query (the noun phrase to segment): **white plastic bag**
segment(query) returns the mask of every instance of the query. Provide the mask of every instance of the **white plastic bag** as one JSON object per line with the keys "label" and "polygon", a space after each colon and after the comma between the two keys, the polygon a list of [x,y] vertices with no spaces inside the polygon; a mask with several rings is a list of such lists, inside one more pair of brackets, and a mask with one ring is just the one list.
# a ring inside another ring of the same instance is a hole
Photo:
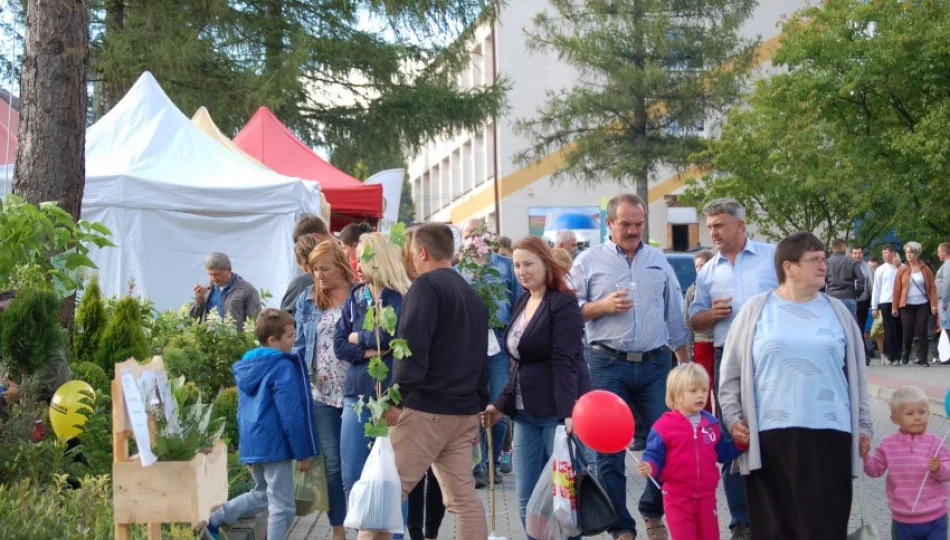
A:
{"label": "white plastic bag", "polygon": [[578,526],[576,492],[575,487],[575,470],[570,454],[567,434],[563,425],[559,425],[556,430],[553,448],[552,465],[553,515],[562,528],[562,532],[567,536],[573,536],[581,534]]}
{"label": "white plastic bag", "polygon": [[377,530],[395,533],[404,533],[404,527],[401,509],[402,492],[400,479],[396,469],[393,447],[388,437],[378,437],[375,441],[358,481],[353,486],[348,501],[348,509],[344,524],[345,527],[362,530]]}

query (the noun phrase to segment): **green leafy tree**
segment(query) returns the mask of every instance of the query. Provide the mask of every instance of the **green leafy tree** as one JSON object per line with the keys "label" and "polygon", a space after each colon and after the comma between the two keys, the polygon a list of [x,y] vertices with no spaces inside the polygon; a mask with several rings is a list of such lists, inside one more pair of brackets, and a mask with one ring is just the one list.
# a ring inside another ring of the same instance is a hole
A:
{"label": "green leafy tree", "polygon": [[[234,135],[258,106],[267,106],[301,138],[314,145],[361,148],[361,154],[417,147],[435,136],[478,127],[501,110],[504,92],[503,84],[465,90],[456,86],[457,73],[469,64],[466,38],[478,16],[491,17],[495,9],[493,0],[251,0],[240,2],[221,0],[154,0],[146,3],[127,0],[94,0],[92,70],[98,82],[99,111],[105,112],[118,100],[145,68],[151,70],[178,106],[188,113],[205,104],[225,134]],[[407,66],[433,66],[428,69],[407,69]]]}
{"label": "green leafy tree", "polygon": [[527,42],[529,49],[554,52],[581,74],[575,87],[549,94],[537,117],[520,120],[515,127],[532,141],[529,147],[516,155],[516,161],[527,165],[560,151],[564,164],[553,176],[553,180],[571,179],[580,183],[595,184],[607,178],[622,185],[633,184],[636,193],[648,201],[648,180],[660,165],[679,167],[688,163],[689,156],[703,149],[705,140],[697,131],[698,126],[725,111],[736,102],[753,64],[755,41],[742,38],[738,33],[756,5],[755,0],[719,0],[712,2],[695,0],[549,0],[553,13],[543,12],[536,17]]}
{"label": "green leafy tree", "polygon": [[756,91],[774,126],[773,131],[796,130],[809,125],[821,131],[820,147],[827,177],[833,181],[822,186],[820,196],[853,201],[854,211],[839,210],[841,217],[860,218],[859,243],[895,228],[900,237],[919,241],[929,249],[950,235],[950,217],[941,204],[950,188],[946,171],[950,163],[950,57],[943,52],[950,37],[950,4],[933,0],[909,3],[893,0],[866,2],[859,0],[830,0],[797,13],[784,26],[783,46],[772,61],[782,71]]}
{"label": "green leafy tree", "polygon": [[0,313],[0,355],[7,365],[18,370],[18,375],[39,375],[49,368],[52,358],[63,345],[66,336],[58,322],[59,298],[50,290],[20,290],[7,309]]}
{"label": "green leafy tree", "polygon": [[133,357],[140,361],[148,360],[149,356],[150,346],[141,324],[141,305],[134,297],[126,296],[117,303],[112,317],[102,336],[100,347],[97,357],[97,362],[108,374],[114,374],[114,364],[121,362]]}
{"label": "green leafy tree", "polygon": [[90,278],[85,289],[76,314],[76,329],[73,342],[73,359],[77,362],[95,362],[102,334],[108,322],[105,303],[102,296],[97,273]]}

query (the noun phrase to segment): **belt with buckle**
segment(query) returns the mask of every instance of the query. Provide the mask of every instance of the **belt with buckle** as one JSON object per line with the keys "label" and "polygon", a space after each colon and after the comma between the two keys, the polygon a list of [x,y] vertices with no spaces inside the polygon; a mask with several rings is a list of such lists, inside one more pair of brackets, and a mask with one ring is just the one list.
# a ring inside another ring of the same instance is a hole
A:
{"label": "belt with buckle", "polygon": [[620,351],[598,343],[594,343],[590,345],[590,349],[599,353],[609,356],[617,358],[625,359],[626,361],[638,363],[648,360],[655,355],[655,353],[660,349],[655,349],[651,351],[643,352],[634,352]]}

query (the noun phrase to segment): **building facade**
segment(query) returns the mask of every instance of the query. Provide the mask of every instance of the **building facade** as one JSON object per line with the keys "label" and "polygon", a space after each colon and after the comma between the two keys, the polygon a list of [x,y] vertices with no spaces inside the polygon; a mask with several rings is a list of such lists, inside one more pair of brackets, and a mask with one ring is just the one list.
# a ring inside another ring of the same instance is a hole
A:
{"label": "building facade", "polygon": [[[513,129],[517,120],[534,116],[549,92],[572,87],[578,76],[577,72],[550,52],[527,51],[525,30],[532,28],[532,20],[542,10],[551,10],[546,0],[519,0],[507,3],[495,23],[484,22],[476,28],[470,40],[470,66],[460,74],[458,84],[464,88],[491,84],[496,76],[505,78],[512,85],[508,95],[509,109],[496,126],[492,123],[477,131],[432,141],[409,161],[408,170],[417,220],[445,222],[458,225],[470,218],[485,218],[492,227],[498,221],[502,234],[516,240],[529,234],[542,235],[558,216],[566,213],[599,216],[601,200],[632,189],[604,179],[583,186],[568,180],[554,184],[550,175],[562,165],[557,151],[529,167],[515,164],[513,157],[531,143]],[[665,249],[686,250],[699,244],[709,246],[711,241],[695,208],[681,205],[676,198],[684,189],[683,178],[689,175],[661,167],[650,181],[648,215],[651,238]],[[758,58],[760,76],[767,76],[771,66],[770,60],[779,43],[781,19],[806,5],[805,0],[762,0],[742,30],[743,35],[761,39]],[[708,123],[700,128],[706,137],[713,127]],[[589,238],[592,244],[600,243],[600,238]]]}

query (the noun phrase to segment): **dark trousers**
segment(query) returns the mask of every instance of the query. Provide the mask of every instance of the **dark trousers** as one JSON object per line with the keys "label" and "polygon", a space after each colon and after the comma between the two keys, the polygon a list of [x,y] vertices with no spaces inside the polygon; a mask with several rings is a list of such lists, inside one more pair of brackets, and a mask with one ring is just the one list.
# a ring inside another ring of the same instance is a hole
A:
{"label": "dark trousers", "polygon": [[[631,362],[622,357],[607,355],[592,348],[589,353],[591,382],[595,389],[609,391],[621,397],[642,419],[648,432],[654,422],[668,410],[665,403],[666,380],[670,370],[670,349],[664,348],[648,355],[644,354],[643,362]],[[598,476],[614,506],[618,519],[609,532],[615,535],[628,531],[636,535],[636,523],[627,509],[625,451],[611,454],[597,453]],[[656,519],[662,518],[664,512],[662,494],[651,482],[647,482],[637,508],[643,516]]]}
{"label": "dark trousers", "polygon": [[899,540],[946,540],[948,537],[948,519],[947,514],[933,521],[922,523],[908,524],[892,521],[892,538]]}
{"label": "dark trousers", "polygon": [[443,500],[443,496],[437,479],[431,468],[408,495],[408,513],[407,526],[409,534],[411,540],[434,539],[438,537],[439,530],[446,511]]}
{"label": "dark trousers", "polygon": [[865,330],[869,316],[870,304],[870,300],[863,301],[857,301],[857,320],[859,328],[863,334]]}
{"label": "dark trousers", "polygon": [[902,324],[903,336],[903,353],[909,356],[913,345],[914,337],[918,338],[918,360],[929,361],[928,353],[929,343],[927,329],[931,311],[930,304],[908,305],[900,309],[900,319]]}
{"label": "dark trousers", "polygon": [[[721,473],[728,506],[731,515],[730,528],[734,528],[740,524],[749,524],[749,516],[745,486],[739,472],[732,472],[732,462],[722,464]],[[723,351],[723,347],[715,347],[714,376],[717,397],[718,391]],[[732,437],[728,430],[722,429],[721,434],[726,443],[731,443]],[[716,403],[716,415],[722,422],[722,413],[717,398]]]}
{"label": "dark trousers", "polygon": [[884,329],[884,336],[885,354],[890,360],[895,361],[900,359],[902,336],[903,332],[899,320],[892,315],[893,303],[882,303],[878,305],[882,316],[882,322]]}
{"label": "dark trousers", "polygon": [[763,468],[751,472],[745,479],[748,501],[751,535],[755,539],[812,540],[841,540],[847,538],[852,499],[851,456],[851,434],[833,430],[816,430],[800,428],[760,431],[759,440]]}

